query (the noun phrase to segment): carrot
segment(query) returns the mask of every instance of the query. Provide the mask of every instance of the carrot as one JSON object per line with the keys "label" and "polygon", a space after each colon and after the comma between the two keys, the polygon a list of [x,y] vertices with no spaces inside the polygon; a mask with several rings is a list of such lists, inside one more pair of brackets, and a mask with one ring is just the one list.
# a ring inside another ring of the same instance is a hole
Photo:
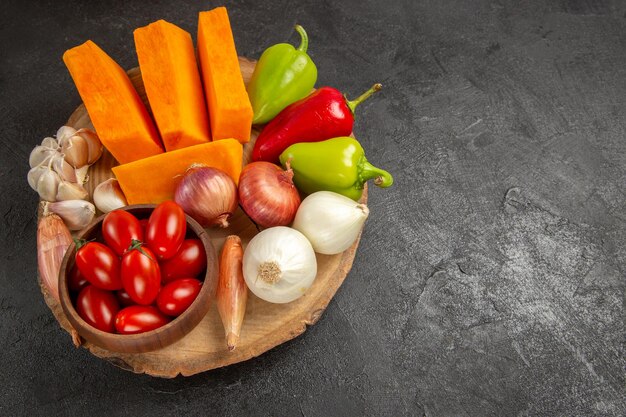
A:
{"label": "carrot", "polygon": [[227,237],[222,250],[219,263],[219,274],[216,297],[218,311],[222,321],[225,332],[228,350],[232,351],[235,349],[239,339],[247,302],[248,290],[244,280],[242,266],[243,251],[241,239],[235,235],[231,235]]}
{"label": "carrot", "polygon": [[63,59],[73,79],[101,141],[119,163],[126,163],[162,153],[163,148],[156,129],[146,109],[126,73],[120,66],[92,41],[88,41],[83,44],[68,50],[63,54]]}
{"label": "carrot", "polygon": [[213,140],[228,138],[234,138],[243,143],[249,142],[253,112],[245,87],[240,69],[232,32],[227,12],[224,7],[219,7],[210,11],[200,13],[198,25],[198,52],[208,107]]}
{"label": "carrot", "polygon": [[242,166],[242,145],[234,139],[226,139],[215,142],[192,146],[121,165],[112,168],[112,169],[127,200],[128,204],[159,203],[174,198],[175,189],[181,177],[193,163],[202,164],[220,169],[230,176],[237,184]]}
{"label": "carrot", "polygon": [[160,20],[134,31],[135,46],[140,66],[142,78],[153,115],[167,151],[204,143],[210,141],[209,134],[208,118],[192,39],[188,32],[164,20]]}

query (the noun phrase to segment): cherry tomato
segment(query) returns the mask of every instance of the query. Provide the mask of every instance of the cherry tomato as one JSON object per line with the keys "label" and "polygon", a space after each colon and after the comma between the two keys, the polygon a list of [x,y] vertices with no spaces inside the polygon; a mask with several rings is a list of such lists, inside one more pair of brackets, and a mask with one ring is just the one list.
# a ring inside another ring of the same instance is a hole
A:
{"label": "cherry tomato", "polygon": [[67,280],[68,287],[70,291],[79,292],[84,288],[90,284],[81,273],[76,264],[74,264],[68,276],[68,282]]}
{"label": "cherry tomato", "polygon": [[168,323],[170,319],[164,315],[156,308],[152,306],[130,306],[120,310],[115,318],[115,327],[118,333],[123,334],[132,334],[141,333],[156,329]]}
{"label": "cherry tomato", "polygon": [[157,306],[162,313],[171,316],[177,316],[184,312],[194,301],[200,291],[202,283],[198,280],[194,278],[181,278],[173,281],[165,285],[161,290],[157,299]]}
{"label": "cherry tomato", "polygon": [[183,210],[179,205],[172,201],[165,201],[157,206],[152,213],[149,219],[145,235],[145,242],[150,249],[154,252],[159,260],[164,260],[173,257],[178,251],[184,239],[186,232],[186,218]]}
{"label": "cherry tomato", "polygon": [[196,277],[205,269],[207,264],[206,255],[202,242],[198,239],[188,239],[183,241],[180,250],[171,258],[161,263],[161,276],[164,283],[168,283],[175,279],[187,277]]}
{"label": "cherry tomato", "polygon": [[120,278],[120,261],[116,254],[108,247],[98,242],[88,242],[80,247],[77,251],[76,256],[76,264],[81,273],[90,283],[99,288],[107,290],[116,290],[122,288],[122,282]]}
{"label": "cherry tomato", "polygon": [[159,265],[154,254],[147,248],[142,246],[127,251],[122,258],[121,269],[121,278],[124,290],[127,292],[131,300],[140,305],[148,305],[153,303],[156,299],[160,289],[161,277]]}
{"label": "cherry tomato", "polygon": [[119,309],[119,304],[112,292],[100,289],[92,285],[89,285],[81,290],[77,298],[76,305],[76,310],[80,317],[93,327],[106,332],[114,332],[114,324],[116,315]]}
{"label": "cherry tomato", "polygon": [[143,241],[143,229],[138,219],[127,211],[119,210],[115,210],[106,215],[102,223],[102,232],[105,243],[119,256],[122,256],[131,244],[132,240]]}
{"label": "cherry tomato", "polygon": [[118,289],[115,293],[117,299],[120,305],[125,307],[133,305],[135,305],[135,303],[130,297],[128,293],[123,289],[119,290]]}
{"label": "cherry tomato", "polygon": [[140,224],[141,224],[144,235],[148,224],[148,219],[143,218],[145,219],[139,219]]}

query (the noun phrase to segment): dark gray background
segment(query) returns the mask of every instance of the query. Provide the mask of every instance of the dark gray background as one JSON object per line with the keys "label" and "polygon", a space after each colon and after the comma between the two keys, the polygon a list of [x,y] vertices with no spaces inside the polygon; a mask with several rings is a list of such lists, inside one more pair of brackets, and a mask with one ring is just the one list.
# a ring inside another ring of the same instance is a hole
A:
{"label": "dark gray background", "polygon": [[0,233],[2,237],[0,276],[0,415],[134,415],[411,416],[564,415],[625,415],[624,300],[626,249],[626,4],[622,1],[446,1],[230,2],[228,6],[239,53],[256,59],[268,45],[295,38],[292,28],[297,21],[310,32],[310,53],[319,67],[319,85],[334,85],[353,97],[379,80],[385,90],[358,109],[355,131],[373,163],[391,170],[397,180],[393,188],[370,192],[371,214],[351,273],[318,323],[297,339],[248,362],[187,378],[162,380],[123,371],[71,345],[70,337],[61,330],[43,301],[36,282],[36,196],[26,183],[29,151],[45,136],[53,134],[81,101],[61,60],[63,51],[91,38],[126,68],[137,66],[131,30],[163,17],[195,34],[197,12],[220,4],[215,2],[143,1],[2,2],[0,32],[1,70]]}

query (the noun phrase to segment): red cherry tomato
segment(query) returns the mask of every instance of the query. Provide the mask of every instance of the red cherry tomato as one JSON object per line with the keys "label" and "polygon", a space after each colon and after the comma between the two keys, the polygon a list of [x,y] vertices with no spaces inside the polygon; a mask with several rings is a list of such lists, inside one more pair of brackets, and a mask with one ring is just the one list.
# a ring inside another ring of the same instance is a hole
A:
{"label": "red cherry tomato", "polygon": [[120,261],[116,254],[108,247],[98,242],[88,242],[79,248],[76,254],[76,264],[81,273],[90,283],[99,288],[107,290],[116,290],[122,288],[122,282],[120,278]]}
{"label": "red cherry tomato", "polygon": [[144,235],[148,224],[148,219],[143,218],[145,219],[139,219],[140,224],[141,224]]}
{"label": "red cherry tomato", "polygon": [[147,248],[142,246],[127,251],[122,258],[121,269],[121,278],[124,290],[127,292],[131,300],[140,305],[151,305],[156,299],[160,288],[161,278],[159,265],[154,254]]}
{"label": "red cherry tomato", "polygon": [[125,307],[133,305],[135,305],[135,303],[130,297],[128,293],[123,289],[122,289],[115,292],[116,297],[120,305]]}
{"label": "red cherry tomato", "polygon": [[168,323],[170,319],[164,315],[156,308],[152,306],[129,306],[119,311],[115,319],[115,327],[118,333],[123,334],[132,334],[141,333],[156,329]]}
{"label": "red cherry tomato", "polygon": [[131,244],[132,240],[143,241],[143,229],[138,219],[127,211],[120,210],[116,210],[107,214],[104,219],[102,225],[102,232],[105,243],[119,256],[122,256]]}
{"label": "red cherry tomato", "polygon": [[92,285],[90,285],[81,290],[77,298],[76,305],[76,310],[80,317],[93,327],[106,332],[114,332],[114,324],[116,315],[119,309],[119,305],[117,300],[113,293],[105,290],[100,289]]}
{"label": "red cherry tomato", "polygon": [[183,210],[179,205],[172,201],[165,201],[157,206],[152,213],[149,219],[145,235],[145,244],[155,253],[159,260],[164,260],[173,257],[178,251],[184,239],[186,232],[186,218]]}
{"label": "red cherry tomato", "polygon": [[196,277],[205,269],[207,264],[206,255],[202,242],[198,239],[188,239],[183,241],[180,250],[171,258],[161,263],[161,276],[164,283],[168,283],[175,279],[187,277]]}
{"label": "red cherry tomato", "polygon": [[68,287],[70,291],[79,292],[84,288],[90,284],[81,273],[75,263],[68,276],[68,282],[67,280]]}
{"label": "red cherry tomato", "polygon": [[181,278],[173,281],[165,285],[161,290],[157,299],[157,306],[162,313],[171,316],[177,316],[184,312],[194,301],[200,291],[202,283],[198,280],[194,278]]}

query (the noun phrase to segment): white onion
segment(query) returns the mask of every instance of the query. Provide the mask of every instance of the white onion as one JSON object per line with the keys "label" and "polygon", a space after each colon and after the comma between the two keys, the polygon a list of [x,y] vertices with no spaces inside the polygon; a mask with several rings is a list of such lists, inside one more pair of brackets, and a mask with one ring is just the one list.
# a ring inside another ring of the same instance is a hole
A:
{"label": "white onion", "polygon": [[330,255],[342,252],[349,248],[358,237],[363,225],[369,214],[369,210],[365,204],[360,204],[349,198],[333,192],[321,191],[310,195],[303,200],[298,210],[292,227],[299,231],[307,237],[316,252]]}
{"label": "white onion", "polygon": [[258,297],[266,301],[274,303],[288,303],[302,296],[312,284],[317,274],[317,264],[314,251],[306,237],[296,230],[282,226],[277,226],[263,231],[256,235],[250,242],[245,250],[243,258],[243,270],[244,278],[249,289]]}

